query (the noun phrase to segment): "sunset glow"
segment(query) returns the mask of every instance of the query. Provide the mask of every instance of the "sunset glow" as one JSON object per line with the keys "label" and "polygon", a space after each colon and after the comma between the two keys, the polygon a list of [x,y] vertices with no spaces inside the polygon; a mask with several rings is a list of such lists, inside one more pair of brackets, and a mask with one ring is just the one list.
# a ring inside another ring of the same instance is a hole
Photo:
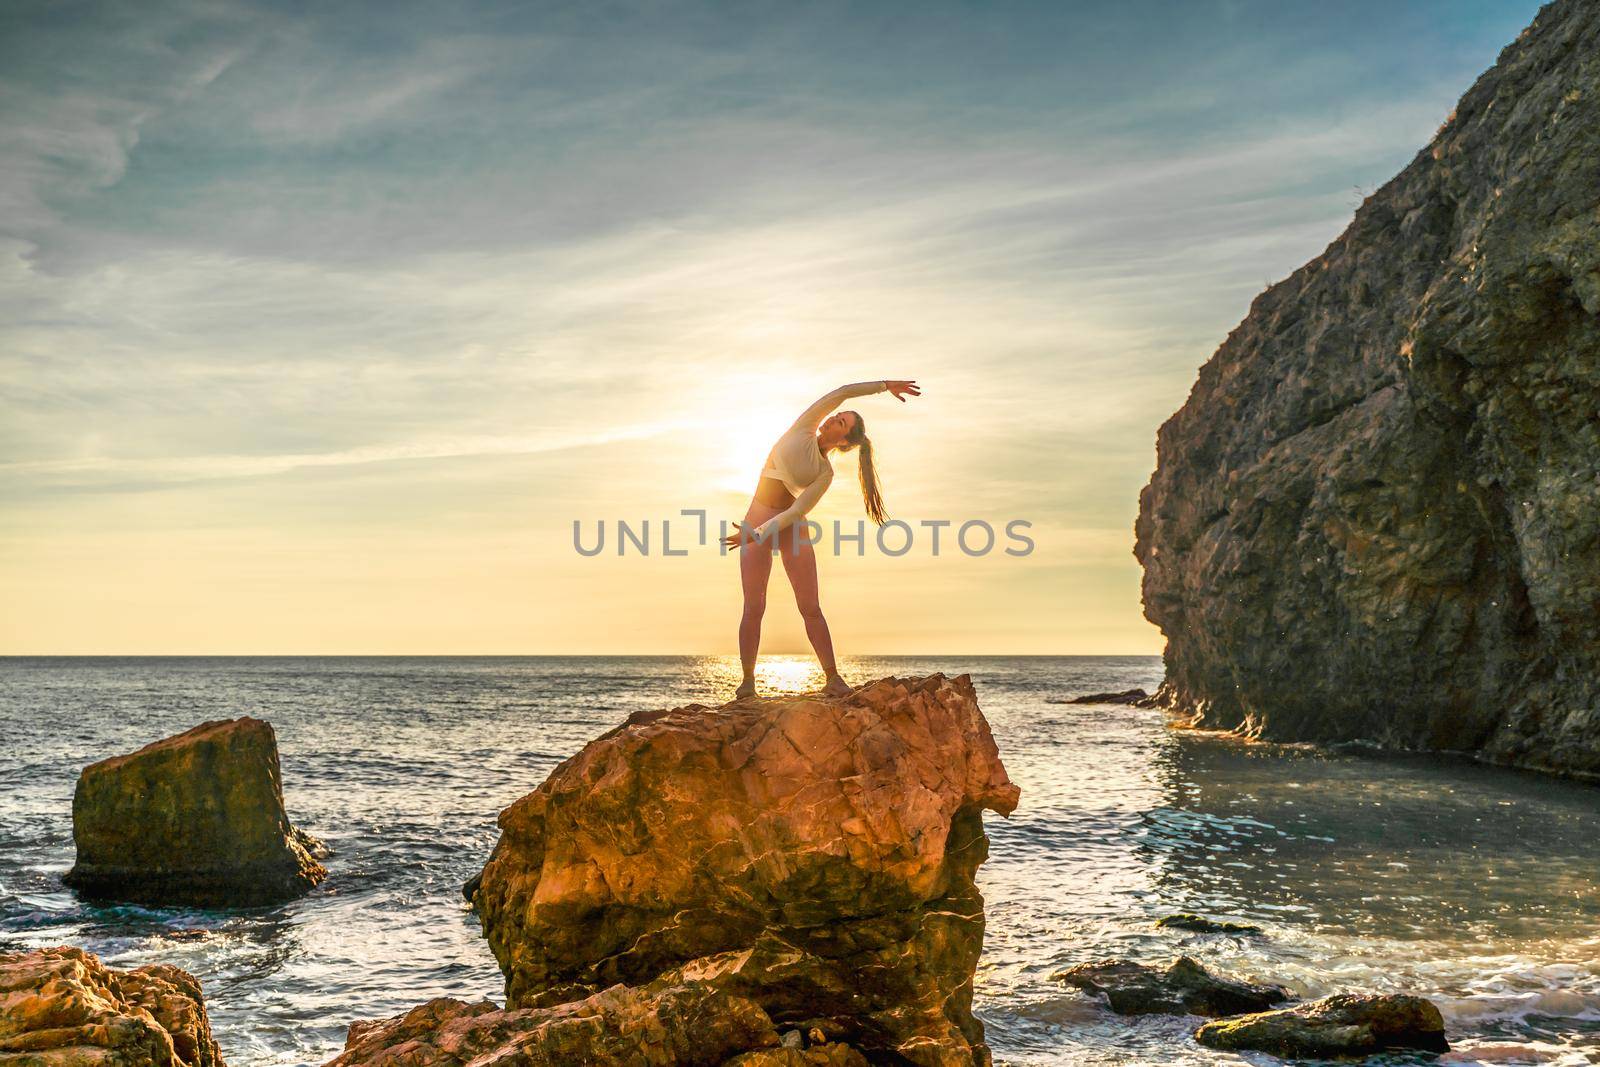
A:
{"label": "sunset glow", "polygon": [[[742,516],[771,441],[826,389],[867,378],[917,378],[926,394],[914,404],[862,399],[892,518],[1031,523],[1038,550],[1025,559],[867,553],[822,559],[822,591],[841,647],[866,652],[1155,653],[1160,634],[1142,619],[1131,529],[1159,427],[1260,288],[1315,254],[1345,225],[1360,196],[1424,144],[1458,94],[1537,5],[1453,5],[1450,35],[1425,11],[1375,5],[1363,18],[1270,7],[1033,6],[991,26],[978,8],[855,19],[826,6],[662,20],[641,9],[608,22],[537,4],[477,35],[430,7],[396,20],[367,13],[178,4],[138,19],[107,5],[0,35],[6,165],[0,176],[0,650],[8,653],[731,652],[740,600],[734,564],[709,544],[682,558],[579,557],[572,522],[662,522],[698,508],[715,520]],[[863,516],[853,456],[839,456],[836,483],[812,517],[853,527]],[[772,650],[807,648],[779,576],[767,625]]]}

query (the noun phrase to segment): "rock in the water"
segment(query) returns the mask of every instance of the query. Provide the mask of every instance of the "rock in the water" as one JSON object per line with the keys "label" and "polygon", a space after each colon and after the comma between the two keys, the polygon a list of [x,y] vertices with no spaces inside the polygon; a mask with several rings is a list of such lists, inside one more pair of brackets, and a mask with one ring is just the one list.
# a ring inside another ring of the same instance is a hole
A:
{"label": "rock in the water", "polygon": [[1111,1009],[1120,1014],[1174,1013],[1217,1017],[1264,1010],[1287,999],[1287,991],[1275,986],[1254,984],[1212,974],[1193,959],[1185,956],[1179,958],[1163,971],[1126,960],[1107,960],[1079,965],[1055,974],[1053,978],[1084,991],[1105,996]]}
{"label": "rock in the water", "polygon": [[1362,1056],[1386,1049],[1411,1048],[1442,1052],[1448,1050],[1441,1013],[1429,1000],[1407,995],[1339,994],[1308,1004],[1203,1024],[1195,1033],[1196,1041],[1209,1047],[1227,1050],[1255,1050],[1282,1057]]}
{"label": "rock in the water", "polygon": [[1161,918],[1155,925],[1161,928],[1170,928],[1203,933],[1257,934],[1262,932],[1262,928],[1254,925],[1214,920],[1191,913],[1178,913]]}
{"label": "rock in the water", "polygon": [[1070,704],[1113,704],[1137,706],[1145,706],[1152,698],[1143,688],[1133,688],[1119,692],[1094,693],[1067,699],[1058,702]]}
{"label": "rock in the water", "polygon": [[567,1001],[620,982],[635,986],[657,980],[711,987],[750,999],[783,1029],[818,1030],[878,1058],[899,1057],[924,1066],[988,1063],[981,1025],[971,1014],[972,980],[984,933],[984,906],[972,879],[988,848],[980,811],[1010,812],[1018,802],[968,677],[882,680],[842,698],[796,697],[638,713],[559,766],[539,789],[501,812],[499,840],[474,897],[485,934],[505,975],[510,1006],[534,1007]]}
{"label": "rock in the water", "polygon": [[76,948],[60,947],[27,952],[0,952],[0,1063],[28,1067],[225,1067],[213,1040],[198,981],[177,967],[155,965],[120,972],[106,967],[93,955]]}
{"label": "rock in the water", "polygon": [[581,1000],[544,1008],[502,1010],[487,1001],[471,1004],[448,998],[435,999],[392,1019],[351,1024],[344,1052],[326,1067],[463,1067],[467,1064],[505,1063],[537,1067],[563,1067],[570,1064],[627,1064],[642,1067],[718,1067],[743,1052],[777,1047],[780,1041],[770,1018],[752,1001],[703,986],[657,985],[638,989],[618,985]]}
{"label": "rock in the water", "polygon": [[1473,751],[1497,762],[1577,774],[1600,774],[1600,299],[1600,6],[1589,0],[1553,0],[1466,94],[1428,148],[1362,205],[1350,226],[1323,254],[1256,298],[1247,317],[1203,368],[1186,404],[1160,429],[1157,469],[1141,497],[1136,553],[1144,567],[1144,613],[1165,632],[1167,681],[1156,696],[1197,723],[1281,740],[1328,741],[1365,738],[1396,748]]}
{"label": "rock in the water", "polygon": [[327,872],[312,854],[322,846],[291,825],[285,812],[275,737],[270,724],[249,717],[206,723],[133,752],[93,764],[81,773],[74,796],[73,817],[77,862],[64,880],[86,896],[154,904],[249,906],[290,898],[318,884]]}

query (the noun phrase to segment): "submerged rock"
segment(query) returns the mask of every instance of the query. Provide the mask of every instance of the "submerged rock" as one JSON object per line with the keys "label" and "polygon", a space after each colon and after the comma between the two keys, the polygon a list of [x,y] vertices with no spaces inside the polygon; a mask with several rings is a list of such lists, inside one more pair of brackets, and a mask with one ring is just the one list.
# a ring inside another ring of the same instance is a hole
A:
{"label": "submerged rock", "polygon": [[1363,738],[1397,748],[1472,751],[1499,762],[1576,774],[1600,775],[1600,480],[1600,6],[1589,0],[1553,0],[1466,94],[1427,148],[1360,207],[1348,229],[1320,256],[1256,297],[1247,316],[1201,370],[1186,404],[1159,430],[1157,467],[1143,495],[1136,529],[1145,613],[1167,636],[1162,702],[1198,724],[1281,740],[1324,742]]}
{"label": "submerged rock", "polygon": [[64,880],[86,896],[146,903],[209,906],[249,906],[290,898],[318,884],[327,873],[314,857],[321,844],[292,826],[285,813],[274,732],[269,723],[249,717],[206,723],[133,752],[96,763],[81,772],[72,804],[77,861]]}
{"label": "submerged rock", "polygon": [[583,999],[551,1007],[503,1011],[487,1001],[471,1004],[448,998],[435,999],[389,1020],[352,1023],[344,1052],[326,1067],[464,1067],[468,1064],[511,1063],[524,1065],[627,1064],[642,1067],[717,1067],[740,1053],[777,1046],[780,1040],[770,1019],[752,1001],[702,986],[656,986],[636,989],[618,985]]}
{"label": "submerged rock", "polygon": [[1340,994],[1307,1004],[1203,1024],[1194,1035],[1199,1044],[1223,1050],[1255,1050],[1282,1057],[1362,1056],[1386,1049],[1413,1048],[1439,1052],[1448,1051],[1442,1016],[1436,1007],[1424,998],[1406,995]]}
{"label": "submerged rock", "polygon": [[1214,920],[1191,913],[1177,913],[1158,920],[1155,925],[1160,928],[1170,928],[1203,933],[1256,934],[1263,932],[1261,926]]}
{"label": "submerged rock", "polygon": [[982,899],[972,879],[987,850],[981,810],[1010,814],[1018,801],[968,677],[884,678],[842,698],[792,697],[637,713],[557,767],[542,786],[500,814],[502,834],[474,895],[483,930],[505,974],[510,1007],[539,1007],[583,997],[619,982],[635,986],[660,981],[719,989],[757,1004],[781,1029],[817,1030],[875,1057],[936,1066],[990,1062],[981,1023],[971,1015],[972,982],[985,928]]}
{"label": "submerged rock", "polygon": [[212,1036],[198,981],[179,968],[159,964],[122,972],[105,967],[95,956],[77,948],[61,947],[25,952],[0,952],[0,1062],[25,1067],[225,1067]]}
{"label": "submerged rock", "polygon": [[1189,956],[1180,957],[1163,971],[1128,960],[1104,960],[1075,966],[1051,977],[1079,989],[1106,997],[1109,1007],[1118,1014],[1149,1014],[1158,1013],[1191,1014],[1215,1017],[1262,1011],[1289,998],[1286,991],[1276,986],[1254,984],[1213,974]]}
{"label": "submerged rock", "polygon": [[1073,704],[1113,704],[1137,706],[1147,706],[1151,699],[1150,695],[1143,688],[1133,688],[1125,691],[1088,694],[1058,701],[1050,700],[1046,702]]}

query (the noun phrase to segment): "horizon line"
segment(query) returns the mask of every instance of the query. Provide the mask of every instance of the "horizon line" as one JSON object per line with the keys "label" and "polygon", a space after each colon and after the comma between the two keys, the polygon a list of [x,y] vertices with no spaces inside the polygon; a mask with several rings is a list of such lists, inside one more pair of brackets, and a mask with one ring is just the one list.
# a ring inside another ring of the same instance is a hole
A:
{"label": "horizon line", "polygon": [[[602,658],[669,658],[702,657],[735,658],[737,653],[681,652],[618,653],[596,652],[570,653],[541,653],[537,652],[495,653],[327,652],[304,653],[290,652],[148,652],[130,653],[108,652],[87,653],[75,652],[19,652],[0,654],[0,660],[34,658],[66,659],[257,658],[549,658],[587,659]],[[889,659],[896,658],[1159,658],[1163,653],[1132,652],[986,653],[944,652],[893,653],[866,652],[845,654],[849,656]],[[765,658],[807,656],[811,653],[767,653]]]}

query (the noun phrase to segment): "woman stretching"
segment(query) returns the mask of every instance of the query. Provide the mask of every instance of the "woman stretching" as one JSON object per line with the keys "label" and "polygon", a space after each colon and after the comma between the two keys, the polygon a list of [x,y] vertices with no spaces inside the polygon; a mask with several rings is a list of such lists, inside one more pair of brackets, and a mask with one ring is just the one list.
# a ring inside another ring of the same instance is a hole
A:
{"label": "woman stretching", "polygon": [[827,453],[860,448],[859,475],[867,515],[880,526],[886,520],[873,460],[872,446],[860,415],[852,410],[831,414],[844,400],[888,391],[902,402],[921,393],[915,382],[886,380],[848,385],[832,391],[810,406],[777,441],[769,454],[753,498],[738,532],[723,539],[727,545],[738,546],[744,602],[738,637],[744,678],[735,693],[736,700],[755,695],[754,673],[774,546],[779,549],[810,641],[826,674],[825,695],[841,696],[853,690],[838,674],[829,629],[820,607],[816,559],[812,542],[804,534],[804,516],[816,505],[831,483],[833,472]]}

